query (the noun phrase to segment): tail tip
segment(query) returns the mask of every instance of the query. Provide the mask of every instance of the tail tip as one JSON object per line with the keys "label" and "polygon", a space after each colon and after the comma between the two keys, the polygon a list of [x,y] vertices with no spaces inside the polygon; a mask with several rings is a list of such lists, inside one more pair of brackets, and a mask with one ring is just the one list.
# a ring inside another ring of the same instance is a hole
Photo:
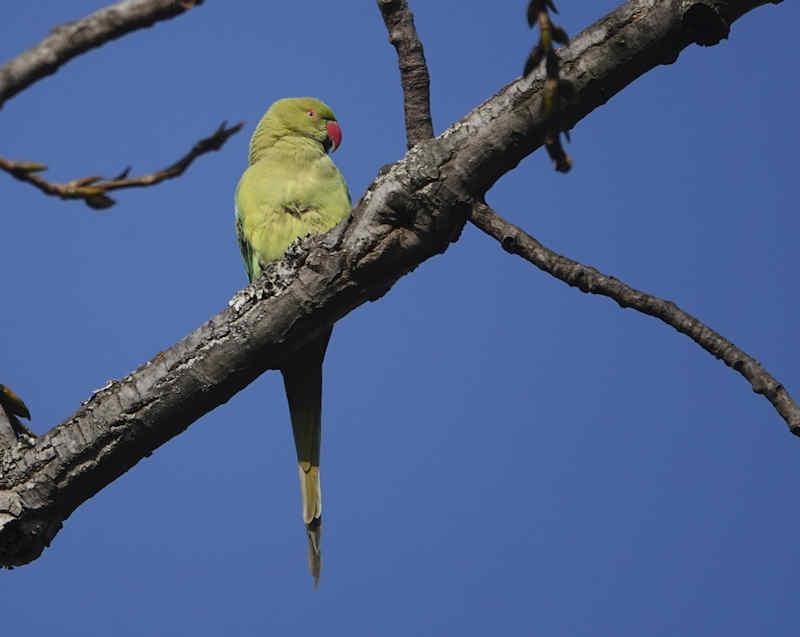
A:
{"label": "tail tip", "polygon": [[308,557],[309,571],[313,579],[313,587],[315,591],[318,588],[321,570],[321,554],[320,550],[321,532],[321,517],[314,517],[306,526],[308,541]]}

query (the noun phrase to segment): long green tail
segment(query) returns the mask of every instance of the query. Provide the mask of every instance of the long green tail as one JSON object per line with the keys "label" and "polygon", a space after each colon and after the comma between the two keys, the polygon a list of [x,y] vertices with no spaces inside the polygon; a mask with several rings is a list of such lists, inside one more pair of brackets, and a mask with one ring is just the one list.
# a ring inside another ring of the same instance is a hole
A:
{"label": "long green tail", "polygon": [[322,368],[325,353],[331,333],[329,328],[325,333],[305,345],[293,355],[291,362],[281,369],[289,406],[297,455],[302,501],[302,514],[307,533],[309,550],[308,555],[310,572],[317,586],[320,574],[321,566],[320,542],[321,538],[321,517],[322,507],[319,471],[321,430]]}

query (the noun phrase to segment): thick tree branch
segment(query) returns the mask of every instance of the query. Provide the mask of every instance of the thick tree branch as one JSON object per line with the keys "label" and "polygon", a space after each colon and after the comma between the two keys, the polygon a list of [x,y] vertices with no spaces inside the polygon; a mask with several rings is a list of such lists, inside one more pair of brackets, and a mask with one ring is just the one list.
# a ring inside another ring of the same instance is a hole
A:
{"label": "thick tree branch", "polygon": [[433,129],[430,109],[429,74],[422,44],[417,34],[412,13],[408,7],[406,0],[376,0],[388,32],[390,41],[397,51],[404,99],[405,122],[407,137],[407,145],[409,149],[420,142],[433,137]]}
{"label": "thick tree branch", "polygon": [[[268,268],[265,276],[235,296],[228,308],[124,379],[96,392],[73,416],[36,440],[31,448],[19,444],[0,450],[0,565],[23,564],[36,558],[76,507],[201,416],[226,401],[268,368],[277,368],[300,345],[362,303],[379,298],[401,277],[426,259],[444,251],[461,230],[473,204],[502,175],[541,145],[546,126],[539,116],[543,76],[536,74],[507,86],[437,138],[420,143],[377,177],[347,220],[326,235],[310,239]],[[631,0],[582,33],[561,52],[563,76],[571,80],[576,92],[564,111],[574,122],[661,61],[666,50],[676,51],[690,42],[683,20],[691,5],[660,0]],[[725,4],[731,17],[742,14],[762,2],[741,0]]]}
{"label": "thick tree branch", "polygon": [[547,248],[521,229],[505,220],[483,202],[472,207],[470,220],[476,226],[499,241],[504,249],[525,259],[543,271],[584,292],[605,296],[614,300],[623,308],[631,308],[659,319],[690,338],[708,352],[745,377],[750,383],[754,392],[762,395],[770,401],[795,435],[800,435],[800,409],[780,382],[772,376],[753,358],[699,320],[681,309],[674,303],[635,289],[614,277],[606,275],[592,267],[581,264]]}
{"label": "thick tree branch", "polygon": [[132,31],[148,27],[159,21],[170,19],[200,4],[204,0],[124,0],[93,13],[85,18],[57,27],[37,45],[21,54],[0,67],[0,109],[7,100],[42,78],[55,72],[64,64],[73,58]]}
{"label": "thick tree branch", "polygon": [[0,170],[4,170],[20,181],[29,183],[48,195],[56,196],[62,199],[83,199],[87,205],[95,209],[104,209],[114,205],[115,201],[107,193],[111,191],[127,188],[152,186],[166,180],[175,178],[181,175],[197,157],[206,153],[219,150],[230,137],[243,127],[242,121],[228,128],[224,121],[212,135],[199,141],[181,158],[169,166],[156,172],[134,177],[128,177],[129,167],[113,179],[105,179],[99,176],[92,176],[80,178],[64,183],[55,183],[47,181],[38,173],[47,169],[46,165],[33,162],[8,160],[0,156]]}

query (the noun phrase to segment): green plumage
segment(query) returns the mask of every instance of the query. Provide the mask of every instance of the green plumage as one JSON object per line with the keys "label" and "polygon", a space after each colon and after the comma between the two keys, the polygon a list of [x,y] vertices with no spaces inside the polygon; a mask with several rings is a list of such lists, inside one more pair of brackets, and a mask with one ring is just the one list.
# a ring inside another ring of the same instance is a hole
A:
{"label": "green plumage", "polygon": [[[286,98],[273,103],[258,125],[250,142],[249,166],[240,179],[235,196],[236,231],[246,270],[251,282],[262,272],[260,264],[279,259],[293,241],[303,236],[327,231],[347,216],[351,208],[349,193],[345,181],[326,151],[340,142],[340,132],[334,114],[328,106],[315,98]],[[304,520],[308,532],[310,569],[316,583],[320,571],[321,497],[319,482],[319,461],[321,430],[322,363],[330,334],[330,330],[305,345],[282,370],[290,411],[298,460]]]}
{"label": "green plumage", "polygon": [[348,215],[351,207],[349,195],[344,178],[325,151],[326,123],[337,121],[329,107],[314,98],[289,98],[278,101],[271,106],[257,127],[250,144],[250,165],[240,179],[236,192],[236,210],[237,232],[250,281],[260,274],[259,260],[267,262],[280,258],[291,243],[299,237],[329,230]]}

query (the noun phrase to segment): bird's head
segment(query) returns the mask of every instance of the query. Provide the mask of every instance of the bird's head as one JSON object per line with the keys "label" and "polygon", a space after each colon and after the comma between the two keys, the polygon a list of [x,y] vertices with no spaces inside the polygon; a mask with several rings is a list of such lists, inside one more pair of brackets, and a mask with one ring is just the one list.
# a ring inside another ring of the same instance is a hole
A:
{"label": "bird's head", "polygon": [[341,129],[331,108],[319,99],[308,97],[286,98],[278,100],[272,104],[257,126],[250,144],[250,162],[255,162],[262,150],[270,146],[283,137],[292,136],[308,138],[320,143],[326,152],[333,152],[340,146],[342,139]]}

